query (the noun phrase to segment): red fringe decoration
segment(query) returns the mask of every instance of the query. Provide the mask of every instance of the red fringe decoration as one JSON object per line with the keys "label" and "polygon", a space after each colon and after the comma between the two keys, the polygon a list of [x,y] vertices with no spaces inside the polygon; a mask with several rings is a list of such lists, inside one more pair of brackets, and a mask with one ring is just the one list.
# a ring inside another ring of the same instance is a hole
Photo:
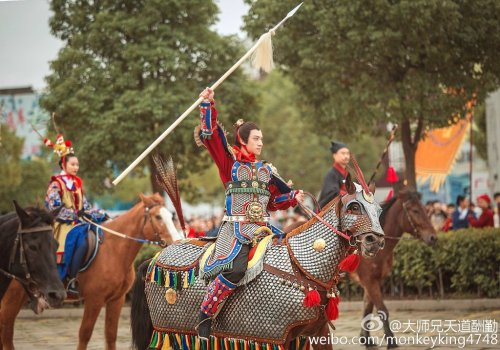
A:
{"label": "red fringe decoration", "polygon": [[325,310],[327,316],[329,320],[335,320],[339,317],[339,312],[338,305],[340,301],[340,297],[332,297],[334,298],[330,298]]}
{"label": "red fringe decoration", "polygon": [[312,289],[307,292],[305,297],[303,301],[303,305],[308,308],[320,305],[320,299],[321,301],[320,295],[318,291],[314,289]]}
{"label": "red fringe decoration", "polygon": [[348,255],[344,260],[343,259],[339,265],[340,270],[346,271],[350,273],[355,271],[359,265],[360,261],[360,256],[356,253],[355,253]]}

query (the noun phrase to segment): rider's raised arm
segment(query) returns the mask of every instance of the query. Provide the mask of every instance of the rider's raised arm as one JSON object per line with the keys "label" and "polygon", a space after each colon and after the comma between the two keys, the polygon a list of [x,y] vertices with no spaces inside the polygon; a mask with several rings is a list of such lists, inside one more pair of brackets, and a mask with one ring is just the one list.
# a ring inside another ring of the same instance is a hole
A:
{"label": "rider's raised arm", "polygon": [[217,113],[214,100],[208,101],[209,100],[201,102],[200,107],[200,112],[201,122],[197,137],[207,149],[219,169],[219,171],[221,178],[224,183],[230,180],[232,166],[234,161],[229,149],[226,137],[224,131],[217,123]]}

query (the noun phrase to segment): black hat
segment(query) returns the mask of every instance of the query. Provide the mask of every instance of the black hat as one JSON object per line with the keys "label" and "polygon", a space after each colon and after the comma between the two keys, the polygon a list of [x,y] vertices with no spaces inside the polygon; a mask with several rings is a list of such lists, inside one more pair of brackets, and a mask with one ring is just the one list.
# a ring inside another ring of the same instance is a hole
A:
{"label": "black hat", "polygon": [[332,140],[330,149],[332,153],[337,153],[340,149],[345,148],[347,148],[348,147],[344,144],[340,142],[337,142],[333,141]]}

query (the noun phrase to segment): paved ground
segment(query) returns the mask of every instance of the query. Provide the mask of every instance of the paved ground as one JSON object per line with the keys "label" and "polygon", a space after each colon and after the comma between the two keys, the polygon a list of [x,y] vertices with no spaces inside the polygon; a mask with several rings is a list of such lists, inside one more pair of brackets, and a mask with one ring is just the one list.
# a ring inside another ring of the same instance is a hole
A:
{"label": "paved ground", "polygon": [[[435,349],[500,349],[498,341],[498,328],[492,332],[483,332],[494,324],[482,321],[476,323],[475,320],[494,320],[500,323],[500,300],[489,300],[481,302],[463,301],[457,300],[445,302],[419,301],[389,302],[389,308],[391,312],[391,320],[397,320],[394,326],[400,325],[404,328],[397,333],[401,343],[418,340],[420,344],[410,346],[400,345],[401,350],[413,348],[426,349],[432,348],[432,341],[442,343],[436,345]],[[47,310],[42,318],[36,317],[28,310],[23,310],[16,324],[15,342],[17,350],[46,349],[63,350],[76,348],[76,341],[82,309]],[[357,336],[360,330],[360,303],[350,302],[343,302],[340,319],[335,322],[336,330],[333,334],[333,338],[322,340],[336,343],[333,349],[363,349],[361,345],[345,344],[339,344],[359,340]],[[125,308],[120,322],[117,345],[118,349],[130,349],[130,326],[129,309]],[[104,349],[104,320],[102,312],[97,324],[90,344],[88,349]],[[417,338],[417,328],[429,325],[429,329],[419,333]],[[438,332],[438,327],[445,328],[440,339]],[[382,337],[382,331],[376,331],[372,335]],[[377,328],[377,318],[371,323]],[[472,332],[468,332],[466,327],[472,327]],[[437,309],[440,311],[427,311],[425,310]],[[428,341],[429,345],[423,345],[424,341]],[[474,330],[474,326],[481,329]],[[455,346],[449,343],[456,342]],[[410,328],[404,333],[405,328]],[[448,336],[444,337],[445,332]]]}

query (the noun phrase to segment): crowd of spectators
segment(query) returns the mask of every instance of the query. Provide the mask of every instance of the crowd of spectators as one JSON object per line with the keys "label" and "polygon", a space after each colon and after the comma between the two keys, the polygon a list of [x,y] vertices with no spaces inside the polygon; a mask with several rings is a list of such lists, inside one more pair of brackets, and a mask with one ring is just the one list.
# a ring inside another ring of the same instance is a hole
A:
{"label": "crowd of spectators", "polygon": [[[470,201],[468,197],[462,196],[458,196],[455,203],[446,204],[439,201],[427,201],[426,208],[432,224],[437,231],[448,231],[466,228],[499,227],[500,199],[500,193],[495,193],[493,200],[486,194],[477,197],[476,203]],[[216,237],[218,233],[219,226],[222,220],[223,212],[211,215],[207,215],[191,216],[186,219],[186,226],[187,238]],[[271,212],[271,224],[279,229],[282,229],[297,222],[307,220],[299,210],[282,211]],[[178,220],[173,220],[181,233],[180,226]]]}
{"label": "crowd of spectators", "polygon": [[425,205],[432,224],[436,231],[447,231],[473,227],[475,228],[492,227],[499,227],[500,197],[500,193],[495,193],[493,200],[486,194],[482,194],[476,198],[476,203],[470,201],[468,197],[459,195],[454,203],[445,204],[439,201],[428,201]]}

